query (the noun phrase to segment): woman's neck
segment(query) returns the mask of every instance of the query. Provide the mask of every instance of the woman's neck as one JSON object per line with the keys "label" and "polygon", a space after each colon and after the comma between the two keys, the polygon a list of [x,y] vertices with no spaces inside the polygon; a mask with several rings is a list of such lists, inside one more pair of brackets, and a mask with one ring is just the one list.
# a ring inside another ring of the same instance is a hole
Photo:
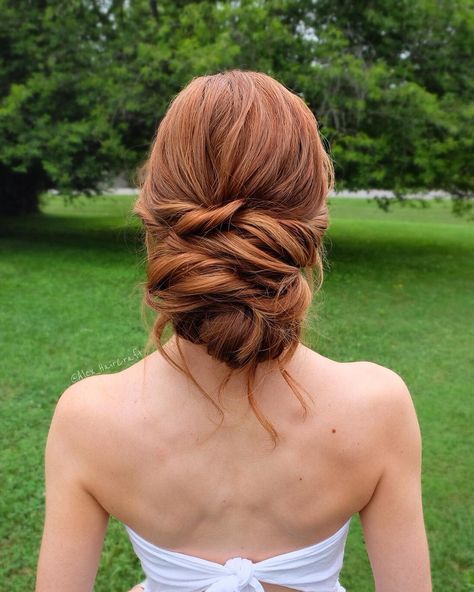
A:
{"label": "woman's neck", "polygon": [[[173,335],[164,346],[165,351],[182,367],[183,363],[180,350],[187,367],[199,384],[217,401],[217,393],[219,387],[231,370],[227,365],[208,354],[205,345],[199,345]],[[223,391],[221,400],[225,407],[228,403],[233,407],[247,402],[247,383],[248,371],[244,370],[234,370]],[[255,375],[254,390],[257,397],[259,384],[270,374],[278,373],[278,363],[276,359],[259,363]],[[292,359],[295,359],[301,346],[300,344]]]}

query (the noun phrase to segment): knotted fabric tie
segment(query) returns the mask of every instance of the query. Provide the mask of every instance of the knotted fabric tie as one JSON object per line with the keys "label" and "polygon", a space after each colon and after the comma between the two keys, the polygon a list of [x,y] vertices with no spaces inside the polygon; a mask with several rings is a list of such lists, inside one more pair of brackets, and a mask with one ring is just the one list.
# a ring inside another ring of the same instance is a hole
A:
{"label": "knotted fabric tie", "polygon": [[250,560],[243,558],[232,558],[227,561],[224,566],[228,574],[222,577],[208,588],[206,592],[264,592],[263,585],[254,577],[254,564]]}

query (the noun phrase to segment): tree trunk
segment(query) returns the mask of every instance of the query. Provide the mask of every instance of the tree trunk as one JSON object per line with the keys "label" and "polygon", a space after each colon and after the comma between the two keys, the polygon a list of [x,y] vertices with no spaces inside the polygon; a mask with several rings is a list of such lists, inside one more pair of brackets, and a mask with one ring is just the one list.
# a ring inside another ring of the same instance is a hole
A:
{"label": "tree trunk", "polygon": [[0,165],[0,216],[20,216],[26,214],[34,213],[39,211],[39,194],[46,189],[45,177],[42,171],[34,170],[30,170],[24,173],[14,171],[4,165]]}

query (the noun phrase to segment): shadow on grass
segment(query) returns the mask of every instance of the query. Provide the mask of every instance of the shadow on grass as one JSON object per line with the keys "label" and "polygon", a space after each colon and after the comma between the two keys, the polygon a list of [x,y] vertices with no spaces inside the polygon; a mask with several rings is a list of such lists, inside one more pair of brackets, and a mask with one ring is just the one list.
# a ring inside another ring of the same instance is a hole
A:
{"label": "shadow on grass", "polygon": [[[343,226],[329,231],[325,238],[325,243],[329,267],[341,263],[374,268],[391,268],[403,266],[415,266],[423,262],[423,267],[432,260],[438,262],[445,260],[449,265],[457,256],[461,259],[472,254],[474,242],[465,228],[445,227],[440,230],[427,224],[420,224],[418,228],[408,228],[404,231],[383,224],[365,223],[367,231],[361,240],[359,223],[352,228]],[[82,216],[74,217],[40,213],[19,218],[13,217],[0,219],[0,236],[20,243],[25,247],[33,242],[35,250],[48,249],[56,250],[66,248],[112,250],[116,252],[122,249],[130,253],[144,254],[143,232],[137,220],[131,217],[117,216]]]}
{"label": "shadow on grass", "polygon": [[99,218],[95,216],[83,216],[75,218],[70,217],[39,213],[20,218],[10,217],[0,219],[0,237],[28,243],[34,242],[36,247],[59,248],[67,247],[76,248],[96,248],[117,250],[123,248],[135,251],[143,245],[143,233],[137,223],[125,223],[124,218]]}

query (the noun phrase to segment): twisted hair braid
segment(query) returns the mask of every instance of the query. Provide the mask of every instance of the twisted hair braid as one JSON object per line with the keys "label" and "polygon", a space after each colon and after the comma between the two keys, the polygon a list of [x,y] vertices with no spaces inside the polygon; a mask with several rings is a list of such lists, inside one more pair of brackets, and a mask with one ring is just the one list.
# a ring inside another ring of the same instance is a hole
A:
{"label": "twisted hair braid", "polygon": [[[276,359],[281,373],[307,412],[307,408],[294,380],[284,368],[284,362],[292,356],[300,340],[303,323],[315,290],[314,271],[317,276],[317,290],[323,281],[324,235],[328,225],[327,194],[332,182],[330,162],[319,139],[315,118],[302,100],[265,74],[235,70],[221,74],[194,79],[175,99],[160,126],[149,158],[144,167],[144,181],[134,210],[144,222],[148,261],[145,303],[158,313],[153,330],[154,341],[162,353],[175,365],[161,346],[162,331],[170,322],[177,337],[205,346],[210,355],[226,364],[231,369],[218,394],[234,370],[248,369],[248,400],[259,421],[269,432],[276,443],[279,434],[259,410],[253,392],[253,383],[258,363]],[[221,409],[193,378],[182,355],[184,370],[204,394],[222,413]]]}

